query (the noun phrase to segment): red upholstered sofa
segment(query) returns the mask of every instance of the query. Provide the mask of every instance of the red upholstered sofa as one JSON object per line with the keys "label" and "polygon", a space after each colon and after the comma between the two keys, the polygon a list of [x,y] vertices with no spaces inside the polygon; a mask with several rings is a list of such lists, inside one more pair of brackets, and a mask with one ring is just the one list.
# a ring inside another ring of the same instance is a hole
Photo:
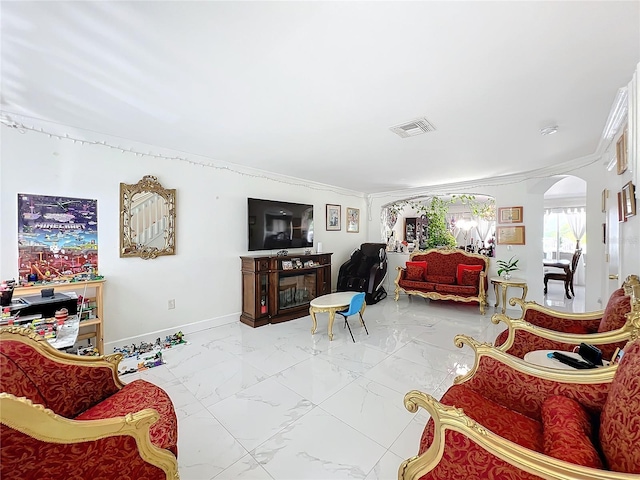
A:
{"label": "red upholstered sofa", "polygon": [[418,455],[403,462],[399,469],[399,480],[503,479],[507,480],[556,479],[627,480],[640,478],[640,447],[638,423],[640,416],[640,339],[628,344],[619,365],[590,370],[570,371],[540,368],[467,337],[457,336],[456,345],[467,343],[476,351],[475,366],[466,376],[457,378],[439,402],[423,392],[411,391],[405,397],[405,407],[413,413],[420,407],[425,408],[431,415],[421,438]]}
{"label": "red upholstered sofa", "polygon": [[495,345],[500,350],[523,359],[526,353],[536,350],[554,350],[569,351],[582,342],[597,345],[601,350],[605,359],[611,358],[617,348],[621,348],[632,338],[631,333],[640,326],[640,304],[635,304],[632,312],[631,294],[634,287],[640,285],[640,278],[636,275],[630,275],[624,282],[622,287],[613,292],[604,310],[589,313],[575,314],[551,310],[534,302],[524,302],[517,298],[511,298],[511,304],[522,306],[522,315],[517,319],[513,319],[503,314],[492,315],[492,323],[503,322],[509,327],[496,338]]}
{"label": "red upholstered sofa", "polygon": [[7,480],[105,479],[178,480],[177,453],[177,420],[171,400],[161,388],[139,379],[124,386],[118,379],[117,364],[122,358],[121,354],[98,357],[80,357],[59,352],[30,330],[14,327],[0,328],[0,455],[0,478]]}
{"label": "red upholstered sofa", "polygon": [[459,249],[432,249],[412,253],[409,261],[405,267],[397,267],[398,273],[395,283],[395,300],[398,300],[401,291],[409,295],[416,295],[433,300],[451,300],[461,302],[477,302],[480,307],[480,312],[484,315],[487,304],[487,273],[489,266],[489,259],[485,256],[466,252]]}

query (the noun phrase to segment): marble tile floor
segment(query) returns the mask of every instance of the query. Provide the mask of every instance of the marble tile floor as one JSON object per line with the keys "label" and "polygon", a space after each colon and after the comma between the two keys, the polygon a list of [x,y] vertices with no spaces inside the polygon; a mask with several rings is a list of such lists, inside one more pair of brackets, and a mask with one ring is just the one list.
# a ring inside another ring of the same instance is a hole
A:
{"label": "marble tile floor", "polygon": [[566,298],[563,282],[555,281],[548,281],[548,291],[544,298],[544,305],[549,308],[560,311],[564,311],[572,313],[583,313],[586,311],[585,306],[586,301],[585,296],[585,285],[574,285],[574,291],[575,295],[570,300]]}
{"label": "marble tile floor", "polygon": [[376,305],[368,306],[364,315],[369,332],[367,337],[356,316],[350,322],[356,341],[352,342],[341,318],[336,318],[333,341],[329,342],[327,334],[327,314],[318,314],[318,331],[312,336],[310,317],[253,329],[238,322],[188,335],[189,344],[165,352],[166,365],[123,377],[124,382],[142,378],[162,386],[173,399],[179,421],[179,467],[182,480],[258,480],[343,479],[394,480],[401,462],[417,453],[420,436],[429,416],[423,411],[412,415],[403,407],[403,395],[411,389],[419,389],[440,398],[456,376],[468,372],[472,358],[470,347],[459,349],[453,345],[453,336],[462,332],[482,341],[493,341],[504,327],[490,323],[493,307],[482,317],[477,306],[445,302],[433,302],[402,296],[397,303],[390,296]]}

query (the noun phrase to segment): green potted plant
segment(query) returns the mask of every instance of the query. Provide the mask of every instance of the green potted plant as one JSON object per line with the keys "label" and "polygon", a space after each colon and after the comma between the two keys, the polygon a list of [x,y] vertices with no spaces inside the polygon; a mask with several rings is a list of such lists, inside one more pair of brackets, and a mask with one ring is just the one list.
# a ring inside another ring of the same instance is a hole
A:
{"label": "green potted plant", "polygon": [[503,278],[508,281],[511,277],[511,272],[518,270],[518,266],[519,259],[514,260],[515,256],[513,256],[507,261],[501,260],[497,260],[496,264],[500,267],[497,272],[498,276],[501,276],[504,271],[504,275]]}

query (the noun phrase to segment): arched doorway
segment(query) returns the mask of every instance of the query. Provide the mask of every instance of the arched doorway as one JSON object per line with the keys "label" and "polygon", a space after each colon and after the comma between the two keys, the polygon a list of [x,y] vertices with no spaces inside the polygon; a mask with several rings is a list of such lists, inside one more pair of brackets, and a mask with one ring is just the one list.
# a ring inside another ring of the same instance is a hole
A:
{"label": "arched doorway", "polygon": [[[545,210],[544,221],[543,248],[545,265],[544,274],[552,278],[554,273],[564,273],[562,268],[553,265],[569,264],[569,268],[573,277],[573,291],[566,292],[564,282],[557,280],[548,280],[548,288],[544,298],[545,305],[555,309],[573,312],[585,312],[585,269],[588,256],[588,250],[586,230],[586,200],[587,186],[586,181],[574,176],[563,176],[544,193],[544,206]],[[571,261],[579,255],[575,271],[571,270]]]}

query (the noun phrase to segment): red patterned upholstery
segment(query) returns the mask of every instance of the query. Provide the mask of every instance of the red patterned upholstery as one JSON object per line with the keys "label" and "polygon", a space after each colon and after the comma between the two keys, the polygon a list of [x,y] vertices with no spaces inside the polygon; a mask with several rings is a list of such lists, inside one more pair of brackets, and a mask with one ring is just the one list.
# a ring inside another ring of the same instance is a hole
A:
{"label": "red patterned upholstery", "polygon": [[[24,373],[33,383],[44,400],[44,405],[63,417],[72,418],[116,392],[118,388],[115,383],[112,370],[106,367],[89,367],[82,365],[72,365],[56,362],[42,355],[33,346],[17,341],[5,340],[0,343],[0,352],[10,358]],[[14,391],[5,390],[10,394]]]}
{"label": "red patterned upholstery", "polygon": [[44,404],[46,403],[40,394],[36,386],[12,360],[4,354],[0,353],[0,391],[6,392],[11,391],[14,395],[27,398],[35,403]]}
{"label": "red patterned upholstery", "polygon": [[[530,331],[517,329],[515,332],[514,344],[508,349],[507,353],[522,359],[529,352],[537,350],[547,350],[572,351],[577,344],[569,344],[541,337]],[[495,342],[496,347],[502,345],[506,340],[509,332],[505,329],[497,338]]]}
{"label": "red patterned upholstery", "polygon": [[475,286],[479,284],[480,270],[473,270],[463,269],[461,276],[458,277],[458,284],[468,286]]}
{"label": "red patterned upholstery", "polygon": [[[448,389],[440,401],[441,403],[463,409],[467,415],[488,429],[506,439],[532,450],[541,451],[543,445],[542,424],[539,422],[497,403],[475,391],[463,385],[455,385]],[[424,451],[421,443],[420,454]]]}
{"label": "red patterned upholstery", "polygon": [[407,289],[415,289],[423,291],[435,291],[435,283],[423,281],[401,280],[399,283],[400,286]]}
{"label": "red patterned upholstery", "polygon": [[630,296],[616,296],[609,299],[602,318],[597,330],[600,333],[615,330],[623,327],[626,322],[626,314],[631,311],[631,303]]}
{"label": "red patterned upholstery", "polygon": [[134,479],[138,480],[165,479],[166,475],[161,469],[146,462],[140,457],[135,439],[129,436],[117,436],[76,444],[61,444],[39,441],[13,429],[3,426],[2,445],[2,461],[0,465],[0,477],[4,480],[34,480],[75,479],[79,480]]}
{"label": "red patterned upholstery", "polygon": [[[164,480],[177,474],[177,419],[171,400],[163,389],[139,379],[125,386],[117,380],[117,368],[114,363],[98,358],[77,357],[59,353],[41,339],[33,339],[30,331],[13,327],[0,328],[0,434],[0,479],[20,480],[113,479]],[[140,452],[146,452],[143,460]]]}
{"label": "red patterned upholstery", "polygon": [[[485,440],[485,430],[509,449],[503,452],[521,465],[536,465],[531,453],[536,452],[585,468],[614,471],[626,474],[640,474],[640,339],[628,344],[614,377],[594,382],[595,378],[579,383],[568,375],[565,380],[546,378],[530,373],[523,373],[507,363],[489,347],[482,346],[483,351],[477,359],[478,367],[472,376],[460,384],[450,387],[439,402],[462,410],[465,416],[475,421],[477,425],[454,412],[428,408],[432,416],[425,427],[420,443],[418,458],[409,460],[402,465],[400,478],[418,478],[405,476],[411,465],[420,463],[431,468],[421,480],[478,479],[529,479],[540,478],[490,453],[497,440]],[[553,478],[590,478],[589,471],[559,464]],[[443,448],[441,460],[430,448]]]}
{"label": "red patterned upholstery", "polygon": [[406,264],[407,270],[412,266],[420,268],[422,271],[422,276],[421,278],[417,278],[414,280],[425,280],[428,268],[428,263],[425,261],[407,261]]}
{"label": "red patterned upholstery", "polygon": [[[426,252],[419,252],[412,254],[410,260],[405,268],[400,269],[396,282],[396,301],[401,290],[410,295],[415,294],[434,300],[448,300],[466,302],[478,302],[482,314],[486,305],[486,293],[487,285],[486,270],[488,266],[488,260],[483,256],[458,250],[445,250],[433,249]],[[419,266],[428,265],[423,283],[419,281],[419,273],[410,266]]]}
{"label": "red patterned upholstery", "polygon": [[[551,314],[547,311],[539,311],[540,306],[536,304],[525,304],[522,319],[534,325],[553,331],[572,334],[583,334],[601,333],[622,328],[627,320],[626,316],[631,310],[630,296],[625,295],[622,288],[613,292],[601,317],[593,319],[565,318],[562,312],[557,312],[557,316]],[[570,351],[583,340],[578,341],[574,344],[559,342],[539,337],[532,331],[517,327],[514,330],[514,343],[506,352],[514,356],[521,358],[530,351],[546,349]],[[610,359],[617,348],[623,348],[626,341],[604,344],[598,344],[604,359]],[[493,345],[500,346],[506,342],[509,331],[502,331],[496,339]]]}
{"label": "red patterned upholstery", "polygon": [[424,280],[425,269],[423,267],[415,265],[411,265],[407,264],[406,269],[406,279],[413,281],[420,281]]}
{"label": "red patterned upholstery", "polygon": [[128,413],[146,408],[154,408],[160,415],[160,420],[153,425],[150,430],[150,435],[152,443],[160,448],[171,450],[177,457],[177,420],[173,405],[165,391],[155,385],[143,380],[136,380],[124,386],[120,391],[80,415],[75,420],[90,420],[123,416]]}
{"label": "red patterned upholstery", "polygon": [[[516,468],[505,461],[491,454],[463,434],[448,429],[444,436],[445,445],[451,446],[451,448],[445,448],[442,458],[433,470],[421,477],[421,480],[452,480],[456,479],[477,480],[491,479],[502,480],[542,480],[542,477],[537,476]],[[423,445],[429,445],[433,438],[433,422],[430,420],[421,441],[421,450]]]}
{"label": "red patterned upholstery", "polygon": [[524,311],[523,320],[534,325],[555,331],[564,332],[596,333],[601,320],[600,318],[593,320],[588,320],[564,318],[552,315],[534,308],[529,308]]}
{"label": "red patterned upholstery", "polygon": [[625,353],[620,363],[602,412],[600,430],[599,434],[603,452],[610,470],[621,472],[640,474],[640,341],[636,340],[625,349]]}
{"label": "red patterned upholstery", "polygon": [[469,388],[498,403],[539,421],[542,404],[549,396],[560,395],[571,398],[577,401],[590,413],[600,412],[606,400],[609,387],[608,383],[581,384],[577,383],[562,383],[532,375],[520,372],[494,358],[481,355],[478,368],[474,376],[464,384]]}
{"label": "red patterned upholstery", "polygon": [[544,447],[545,454],[568,462],[599,469],[603,469],[603,463],[593,443],[594,438],[592,425],[593,419],[579,403],[569,398],[561,396],[551,396],[542,404],[542,416]]}
{"label": "red patterned upholstery", "polygon": [[465,285],[462,281],[465,270],[467,272],[471,271],[472,272],[479,272],[483,270],[483,265],[475,265],[461,264],[457,265],[456,277],[458,284]]}
{"label": "red patterned upholstery", "polygon": [[426,279],[429,283],[430,282],[438,284],[448,284],[450,285],[455,283],[455,277],[453,276],[441,275],[435,275],[427,274]]}

